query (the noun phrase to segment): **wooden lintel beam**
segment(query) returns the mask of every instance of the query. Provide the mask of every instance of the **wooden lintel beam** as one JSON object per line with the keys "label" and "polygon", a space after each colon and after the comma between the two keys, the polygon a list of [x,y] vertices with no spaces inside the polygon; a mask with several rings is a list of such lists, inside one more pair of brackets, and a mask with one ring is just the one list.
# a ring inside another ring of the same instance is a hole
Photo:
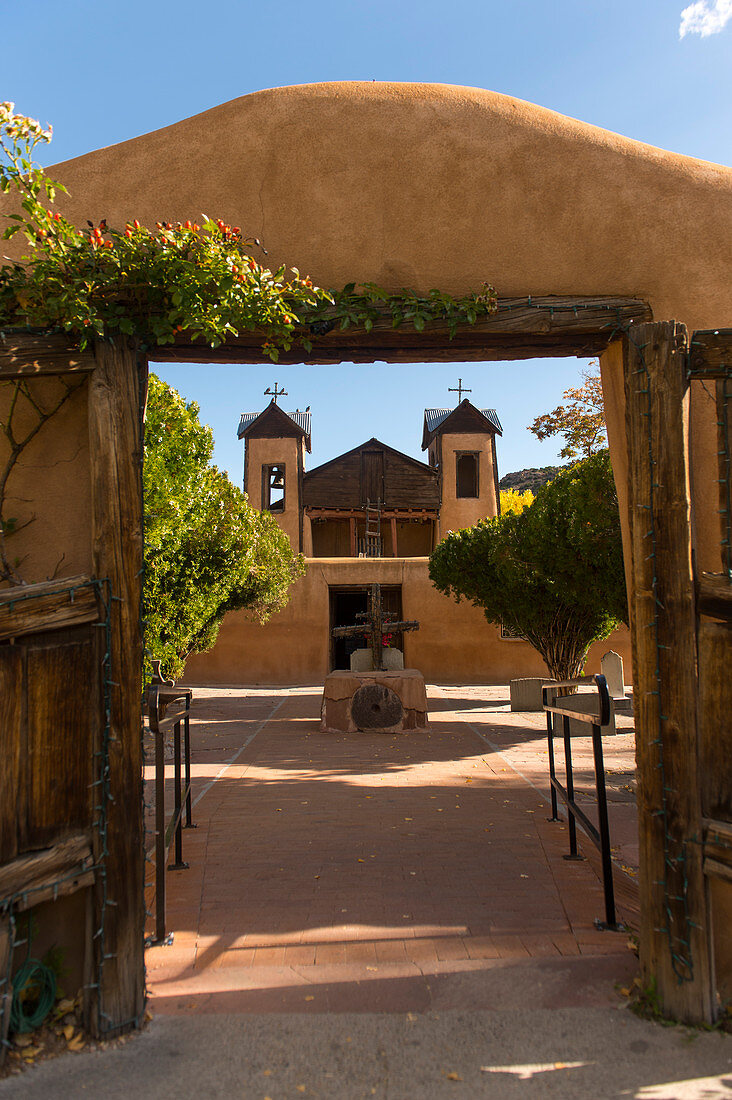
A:
{"label": "wooden lintel beam", "polygon": [[[500,299],[496,313],[471,325],[462,325],[451,339],[446,322],[428,322],[420,333],[408,322],[394,329],[389,311],[375,320],[370,333],[356,327],[342,331],[336,324],[332,331],[316,336],[304,329],[303,336],[314,341],[309,353],[297,342],[289,352],[279,352],[282,364],[303,362],[329,364],[345,361],[366,362],[415,362],[490,361],[551,356],[590,356],[600,353],[614,337],[631,325],[652,320],[652,313],[647,301],[623,296],[538,296]],[[94,352],[79,352],[65,334],[47,336],[7,330],[0,334],[0,378],[94,370]],[[175,344],[153,348],[149,357],[157,362],[271,363],[261,348],[268,338],[265,332],[247,331],[214,349],[203,343],[191,343],[183,332]]]}
{"label": "wooden lintel beam", "polygon": [[68,373],[88,373],[94,369],[95,359],[92,351],[81,352],[67,336],[27,334],[6,331],[0,333],[0,379],[9,380],[15,378],[39,375],[56,375]]}
{"label": "wooden lintel beam", "polygon": [[97,621],[100,617],[96,590],[87,576],[77,576],[72,578],[3,590],[0,594],[0,640],[56,629],[60,629]]}
{"label": "wooden lintel beam", "polygon": [[[630,325],[651,320],[652,314],[649,304],[640,299],[609,296],[583,298],[577,297],[545,296],[541,297],[501,299],[496,314],[460,328],[452,338],[445,322],[428,322],[420,333],[407,322],[394,330],[390,313],[378,318],[369,334],[357,327],[342,331],[338,325],[332,331],[315,337],[309,332],[303,334],[313,341],[313,349],[309,353],[297,342],[289,352],[280,352],[279,361],[285,363],[335,364],[342,361],[369,362],[376,360],[394,362],[422,361],[426,362],[489,361],[547,356],[589,356],[601,352],[613,338]],[[269,363],[269,358],[262,351],[266,333],[254,331],[243,333],[216,349],[186,341],[184,333],[175,344],[155,349],[151,356],[155,361]]]}
{"label": "wooden lintel beam", "polygon": [[691,376],[723,378],[732,372],[732,328],[711,330],[700,330],[694,332],[690,341],[688,367]]}

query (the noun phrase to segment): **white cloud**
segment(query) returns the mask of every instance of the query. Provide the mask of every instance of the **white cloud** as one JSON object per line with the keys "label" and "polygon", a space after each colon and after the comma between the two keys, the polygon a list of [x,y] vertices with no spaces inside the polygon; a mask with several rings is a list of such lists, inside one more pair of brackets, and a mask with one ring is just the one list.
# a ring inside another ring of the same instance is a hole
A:
{"label": "white cloud", "polygon": [[732,17],[732,0],[697,0],[682,11],[679,32],[680,39],[689,34],[698,34],[703,38],[720,32]]}

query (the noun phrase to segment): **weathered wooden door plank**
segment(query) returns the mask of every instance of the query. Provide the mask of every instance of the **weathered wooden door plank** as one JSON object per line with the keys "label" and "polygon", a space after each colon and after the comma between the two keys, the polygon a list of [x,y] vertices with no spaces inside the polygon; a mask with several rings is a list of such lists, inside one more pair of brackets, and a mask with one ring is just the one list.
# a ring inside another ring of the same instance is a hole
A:
{"label": "weathered wooden door plank", "polygon": [[0,640],[57,629],[61,629],[96,621],[100,618],[96,591],[88,576],[76,576],[57,581],[24,586],[0,592]]}
{"label": "weathered wooden door plank", "polygon": [[97,694],[95,683],[100,671],[94,660],[94,644],[88,640],[75,644],[32,646],[27,653],[27,697],[28,719],[27,746],[28,768],[27,842],[29,847],[38,849],[50,844],[65,830],[83,830],[92,819],[92,794],[98,715],[93,707]]}
{"label": "weathered wooden door plank", "polygon": [[23,760],[25,746],[23,742],[24,718],[24,656],[22,651],[14,646],[3,646],[0,653],[0,864],[14,858],[18,851],[18,821],[25,818],[25,803],[23,777],[24,773]]}

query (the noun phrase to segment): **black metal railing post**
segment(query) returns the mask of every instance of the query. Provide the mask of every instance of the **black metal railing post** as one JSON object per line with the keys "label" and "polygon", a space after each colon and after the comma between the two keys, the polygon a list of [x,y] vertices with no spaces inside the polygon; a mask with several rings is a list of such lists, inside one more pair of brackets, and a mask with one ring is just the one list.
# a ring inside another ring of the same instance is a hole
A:
{"label": "black metal railing post", "polygon": [[[559,821],[558,809],[557,794],[552,781],[555,779],[555,762],[553,738],[553,732],[554,716],[548,711],[546,711],[548,754],[550,774],[550,791],[552,814],[550,821]],[[542,687],[542,702],[545,708],[548,704],[548,694],[550,689],[546,686]]]}
{"label": "black metal railing post", "polygon": [[[620,929],[616,919],[607,798],[602,747],[602,727],[609,724],[611,715],[609,694],[605,677],[599,674],[594,676],[542,685],[543,706],[547,716],[547,728],[550,784],[553,820],[559,820],[557,795],[561,798],[567,809],[570,852],[564,859],[583,859],[578,851],[576,826],[579,822],[587,836],[601,853],[603,887],[605,906],[605,922],[596,921],[598,927],[614,930]],[[575,800],[570,723],[572,719],[591,726],[596,793],[598,809],[598,828],[593,824]],[[585,714],[562,706],[562,698],[554,698],[549,702],[548,693],[550,689],[561,689],[578,686],[592,681],[598,689],[598,714]],[[556,778],[554,746],[557,716],[562,718],[566,779],[566,788]]]}
{"label": "black metal railing post", "polygon": [[[571,743],[570,720],[566,715],[562,716],[565,763],[567,805],[571,807],[574,803],[574,786]],[[576,820],[574,813],[568,813],[568,829],[570,852],[563,859],[582,861],[583,857],[579,855],[577,847]]]}
{"label": "black metal railing post", "polygon": [[[152,683],[146,693],[150,727],[155,739],[155,883],[156,896],[154,936],[149,938],[148,944],[172,944],[172,934],[166,934],[166,863],[171,841],[175,833],[175,861],[168,869],[172,870],[185,869],[190,865],[183,861],[182,838],[183,805],[185,802],[187,826],[195,827],[192,822],[189,715],[193,692],[189,689],[177,689],[170,684]],[[164,754],[165,734],[172,729],[174,739],[174,812],[166,828],[165,799],[165,761]],[[184,765],[181,759],[181,722],[184,727]],[[182,784],[181,767],[185,766],[185,790]]]}
{"label": "black metal railing post", "polygon": [[600,849],[602,860],[603,880],[605,903],[605,919],[607,927],[615,927],[616,921],[610,838],[607,801],[602,744],[601,726],[593,723],[592,732],[598,811],[598,821],[600,837]]}
{"label": "black metal railing post", "polygon": [[186,797],[185,805],[186,807],[186,817],[185,828],[194,828],[198,827],[192,821],[191,769],[190,746],[190,712],[187,708],[184,719],[184,753],[185,773]]}

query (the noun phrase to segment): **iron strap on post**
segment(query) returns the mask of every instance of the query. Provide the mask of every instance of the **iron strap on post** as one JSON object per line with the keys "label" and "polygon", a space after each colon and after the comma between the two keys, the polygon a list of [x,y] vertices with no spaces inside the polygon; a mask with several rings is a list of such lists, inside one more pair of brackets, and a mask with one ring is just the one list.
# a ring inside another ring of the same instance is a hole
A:
{"label": "iron strap on post", "polygon": [[[610,699],[605,676],[599,674],[566,681],[549,683],[542,686],[542,701],[547,720],[548,753],[551,791],[552,820],[559,820],[557,794],[561,797],[568,810],[569,852],[568,859],[581,859],[577,847],[576,822],[580,822],[585,832],[601,854],[605,912],[605,922],[597,922],[599,927],[615,930],[621,930],[616,920],[606,788],[602,746],[601,727],[608,725],[611,716]],[[597,828],[575,801],[570,724],[573,719],[591,727],[598,815]],[[553,693],[560,688],[576,687],[592,681],[598,688],[598,714],[586,714],[562,706]],[[554,750],[554,737],[556,733],[556,717],[561,717],[565,756],[566,788],[556,777]]]}
{"label": "iron strap on post", "polygon": [[[192,822],[190,747],[190,709],[193,690],[152,683],[148,689],[147,698],[150,728],[155,738],[155,846],[156,920],[155,935],[148,940],[148,945],[172,943],[172,935],[166,935],[166,884],[165,877],[168,851],[172,839],[175,835],[175,861],[169,869],[185,869],[189,865],[183,861],[182,840],[182,819],[185,806],[186,828],[195,828]],[[174,737],[174,811],[166,829],[165,816],[165,776],[164,743],[165,734],[172,729]],[[183,760],[181,760],[181,723],[183,727]],[[182,783],[181,768],[183,764],[185,788]]]}

